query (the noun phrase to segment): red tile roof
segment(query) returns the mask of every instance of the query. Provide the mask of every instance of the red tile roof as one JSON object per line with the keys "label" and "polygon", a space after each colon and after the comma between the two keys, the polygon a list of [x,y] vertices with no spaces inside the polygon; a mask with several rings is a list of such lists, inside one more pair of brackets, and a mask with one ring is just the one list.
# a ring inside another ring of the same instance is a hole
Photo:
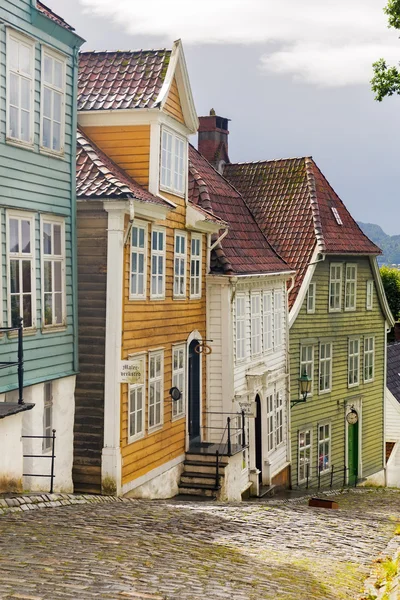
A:
{"label": "red tile roof", "polygon": [[143,188],[109,158],[84,134],[82,130],[78,130],[77,135],[77,197],[82,199],[119,198],[133,198],[143,202],[149,202],[171,207],[163,200],[155,196]]}
{"label": "red tile roof", "polygon": [[37,9],[41,12],[46,16],[61,26],[71,31],[75,31],[75,29],[71,26],[61,17],[55,13],[49,8],[43,4],[40,0],[37,0]]}
{"label": "red tile roof", "polygon": [[171,54],[169,49],[145,51],[143,50],[124,52],[83,52],[80,56],[80,61],[78,87],[78,110],[98,110],[142,108],[153,108],[157,106],[156,102],[165,78]]}
{"label": "red tile roof", "polygon": [[189,198],[193,204],[200,205],[206,210],[217,214],[229,223],[229,231],[227,235],[216,249],[212,257],[212,271],[230,274],[247,274],[279,272],[290,270],[287,265],[274,251],[257,225],[242,197],[234,187],[207,162],[191,145],[189,151]]}
{"label": "red tile roof", "polygon": [[[330,254],[380,254],[381,250],[365,236],[311,157],[304,157],[251,163],[225,164],[224,175],[243,195],[256,220],[276,250],[297,272],[295,286],[291,294],[290,303],[292,305],[296,297],[317,242],[322,252]],[[332,209],[335,209],[342,224],[339,224]]]}

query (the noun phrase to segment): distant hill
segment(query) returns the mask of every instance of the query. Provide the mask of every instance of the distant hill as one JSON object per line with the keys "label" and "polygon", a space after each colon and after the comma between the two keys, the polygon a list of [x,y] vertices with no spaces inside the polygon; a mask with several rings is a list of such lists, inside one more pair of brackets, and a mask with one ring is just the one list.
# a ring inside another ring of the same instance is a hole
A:
{"label": "distant hill", "polygon": [[386,234],[381,227],[375,224],[358,222],[358,224],[364,233],[383,250],[383,255],[378,258],[379,264],[400,264],[400,235],[391,236]]}

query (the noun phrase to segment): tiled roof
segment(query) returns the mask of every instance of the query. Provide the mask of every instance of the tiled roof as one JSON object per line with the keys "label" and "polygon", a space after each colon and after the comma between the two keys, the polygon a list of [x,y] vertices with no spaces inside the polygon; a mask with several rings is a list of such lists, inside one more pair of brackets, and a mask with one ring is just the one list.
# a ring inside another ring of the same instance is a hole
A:
{"label": "tiled roof", "polygon": [[[368,239],[358,226],[342,202],[323,175],[311,157],[298,158],[249,163],[225,164],[224,175],[243,195],[254,216],[278,254],[284,258],[289,265],[297,271],[295,284],[290,299],[291,306],[296,298],[317,242],[322,251],[329,254],[380,254],[380,249]],[[342,224],[339,224],[332,209],[335,209]]]}
{"label": "tiled roof", "polygon": [[75,29],[71,26],[61,17],[55,13],[49,8],[43,4],[40,0],[37,0],[37,7],[39,11],[43,13],[43,14],[63,27],[71,31],[75,31]]}
{"label": "tiled roof", "polygon": [[393,395],[400,403],[400,342],[396,342],[387,346],[387,386],[389,390]]}
{"label": "tiled roof", "polygon": [[82,199],[117,198],[134,198],[143,202],[149,202],[169,206],[164,200],[153,195],[142,187],[110,159],[84,134],[82,130],[78,130],[77,137],[77,197]]}
{"label": "tiled roof", "polygon": [[207,162],[191,145],[189,151],[189,198],[193,204],[200,205],[206,210],[217,214],[229,224],[229,231],[227,235],[215,250],[212,257],[212,271],[230,274],[239,274],[266,273],[288,271],[288,266],[274,251],[257,225],[242,197],[234,187]]}
{"label": "tiled roof", "polygon": [[78,87],[78,110],[98,110],[144,108],[153,108],[157,106],[156,102],[165,78],[171,54],[171,50],[145,50],[121,52],[84,52],[80,54],[80,61]]}

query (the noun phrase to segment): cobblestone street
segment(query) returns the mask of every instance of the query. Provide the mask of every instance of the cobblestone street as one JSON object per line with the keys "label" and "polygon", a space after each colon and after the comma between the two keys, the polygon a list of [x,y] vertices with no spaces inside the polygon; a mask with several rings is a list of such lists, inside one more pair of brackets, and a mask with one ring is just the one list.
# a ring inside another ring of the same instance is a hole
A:
{"label": "cobblestone street", "polygon": [[352,491],[337,497],[340,511],[309,508],[306,499],[286,501],[276,499],[232,505],[213,503],[186,503],[176,500],[157,502],[128,500],[21,510],[0,515],[0,597],[39,600],[106,598],[110,599],[127,598],[162,600],[249,600],[253,599],[326,600],[358,598],[375,557],[384,552],[400,520],[400,493],[388,490]]}

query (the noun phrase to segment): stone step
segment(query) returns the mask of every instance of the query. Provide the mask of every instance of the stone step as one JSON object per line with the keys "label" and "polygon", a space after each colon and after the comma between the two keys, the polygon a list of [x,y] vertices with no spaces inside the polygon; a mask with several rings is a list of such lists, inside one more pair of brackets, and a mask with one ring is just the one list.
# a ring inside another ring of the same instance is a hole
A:
{"label": "stone step", "polygon": [[[190,471],[198,473],[204,473],[215,474],[216,468],[216,464],[210,463],[204,463],[200,461],[184,461],[184,465],[185,471]],[[219,464],[219,470],[222,475],[228,463]]]}
{"label": "stone step", "polygon": [[218,491],[213,486],[204,484],[195,484],[185,485],[181,483],[179,486],[179,493],[183,495],[201,496],[212,497],[216,497]]}
{"label": "stone step", "polygon": [[276,488],[276,486],[275,485],[265,486],[267,485],[264,485],[260,486],[258,497],[270,497],[274,496]]}
{"label": "stone step", "polygon": [[215,475],[204,474],[188,473],[183,472],[181,476],[180,485],[188,485],[192,486],[194,484],[208,484],[215,487]]}
{"label": "stone step", "polygon": [[[188,452],[187,454],[186,452],[186,460],[191,461],[202,462],[203,464],[206,463],[212,463],[216,464],[216,455],[214,454],[205,454],[192,452]],[[221,455],[219,460],[226,463],[226,457],[223,457]]]}

